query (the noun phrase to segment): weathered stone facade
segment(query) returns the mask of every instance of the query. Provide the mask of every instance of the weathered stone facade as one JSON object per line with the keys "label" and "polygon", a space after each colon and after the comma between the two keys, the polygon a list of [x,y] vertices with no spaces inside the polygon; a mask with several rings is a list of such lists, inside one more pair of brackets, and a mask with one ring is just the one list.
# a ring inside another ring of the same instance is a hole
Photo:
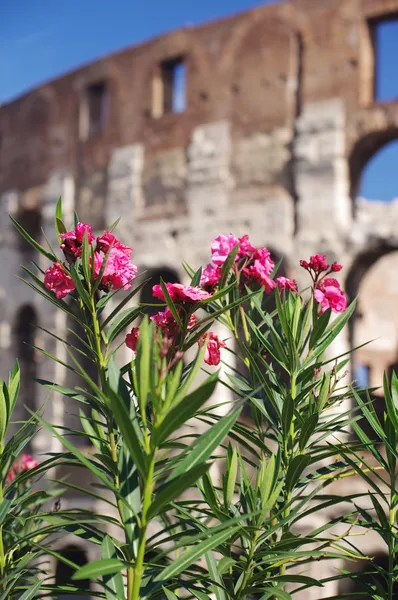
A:
{"label": "weathered stone facade", "polygon": [[[98,230],[121,218],[119,237],[133,245],[136,264],[150,271],[167,268],[185,280],[181,259],[195,266],[208,262],[210,240],[219,233],[249,234],[254,244],[265,244],[285,259],[287,272],[301,281],[297,259],[319,251],[346,265],[341,278],[351,297],[356,296],[364,274],[379,257],[398,248],[398,203],[378,204],[356,199],[361,171],[371,156],[386,142],[398,137],[398,101],[380,105],[374,102],[375,61],[372,28],[376,21],[398,12],[398,0],[291,0],[202,26],[180,30],[111,56],[48,83],[0,108],[0,257],[2,268],[0,299],[0,363],[3,376],[21,350],[14,332],[24,325],[17,322],[22,309],[30,306],[40,327],[61,332],[68,325],[15,277],[21,273],[20,264],[29,264],[32,256],[19,240],[8,219],[8,212],[25,222],[37,236],[42,226],[51,241],[54,205],[61,194],[70,217],[75,209]],[[182,113],[155,107],[163,65],[177,59],[186,66],[186,108]],[[358,359],[367,364],[377,363],[379,371],[398,359],[395,334],[368,350]],[[367,325],[357,319],[346,338],[339,340],[339,349],[346,350],[351,342],[363,341]],[[48,417],[62,423],[69,409],[56,396],[46,406]],[[94,96],[107,90],[95,135],[90,135]],[[35,343],[62,356],[66,349],[37,329]],[[45,379],[54,378],[53,365],[35,355],[35,374]],[[35,451],[47,451],[49,440],[41,436]],[[337,588],[328,588],[323,595],[337,593]]]}

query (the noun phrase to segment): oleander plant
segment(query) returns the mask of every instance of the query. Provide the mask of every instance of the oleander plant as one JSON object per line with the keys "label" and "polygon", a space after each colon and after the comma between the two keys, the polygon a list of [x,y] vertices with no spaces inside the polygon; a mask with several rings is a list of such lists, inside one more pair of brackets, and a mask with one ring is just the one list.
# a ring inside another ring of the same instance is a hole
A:
{"label": "oleander plant", "polygon": [[[322,254],[300,262],[308,277],[307,289],[300,292],[296,282],[281,276],[267,247],[254,247],[247,236],[220,235],[211,243],[211,262],[202,270],[185,265],[189,285],[161,281],[153,287],[154,304],[162,310],[148,318],[148,306],[136,302],[146,279],[132,262],[132,248],[121,243],[110,229],[98,236],[75,216],[73,227],[64,224],[60,200],[54,217],[59,249],[43,246],[14,221],[19,233],[51,263],[47,269],[25,268],[26,284],[75,323],[75,342],[64,335],[69,362],[42,349],[48,360],[54,360],[79,377],[83,384],[68,388],[60,381],[39,381],[46,389],[80,405],[81,432],[45,421],[40,410],[5,444],[7,425],[17,398],[19,372],[16,366],[0,397],[2,487],[0,499],[0,599],[52,597],[83,594],[86,580],[96,582],[96,597],[108,600],[191,599],[241,600],[277,598],[283,600],[309,593],[318,598],[328,597],[328,584],[348,578],[361,586],[358,575],[338,567],[342,561],[363,562],[368,570],[362,589],[348,595],[392,600],[397,574],[395,555],[397,546],[395,473],[398,448],[398,379],[385,380],[386,413],[382,423],[377,416],[369,393],[348,382],[349,353],[333,358],[333,343],[355,310],[355,300],[350,305],[335,275],[342,267],[339,263],[328,264]],[[87,469],[94,483],[78,490],[103,507],[96,512],[49,507],[63,490],[40,477],[55,465]],[[49,576],[46,556],[62,560],[54,540],[65,533],[83,537],[96,547],[97,559],[81,567],[67,561],[74,572],[71,583],[57,588]],[[64,450],[37,463],[29,455],[18,458],[38,426],[57,438]],[[356,547],[356,536],[370,529],[382,537],[389,559],[384,570]],[[336,494],[336,480],[360,477],[368,492],[352,490],[351,496]],[[335,566],[327,579],[316,577],[318,563],[326,561]],[[82,431],[90,443],[86,452],[73,441]],[[369,437],[360,426],[365,418],[375,434]],[[317,515],[331,513],[335,516],[318,521]],[[227,388],[229,400],[217,391]],[[59,340],[60,332],[46,332]],[[82,366],[90,361],[90,373]]]}

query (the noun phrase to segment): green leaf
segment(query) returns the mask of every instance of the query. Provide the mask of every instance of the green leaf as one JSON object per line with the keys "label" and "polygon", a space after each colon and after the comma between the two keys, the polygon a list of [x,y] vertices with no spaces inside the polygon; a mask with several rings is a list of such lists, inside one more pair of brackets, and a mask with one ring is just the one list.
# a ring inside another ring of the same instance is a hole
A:
{"label": "green leaf", "polygon": [[238,457],[237,453],[236,448],[233,448],[232,454],[227,470],[226,474],[225,501],[225,506],[229,507],[232,502],[233,496],[235,489],[238,465]]}
{"label": "green leaf", "polygon": [[209,376],[205,382],[194,391],[186,396],[183,402],[172,408],[158,427],[153,429],[151,440],[153,447],[159,446],[163,441],[167,439],[169,435],[196,414],[197,410],[210,398],[214,391],[218,380],[218,372]]}
{"label": "green leaf", "polygon": [[286,398],[285,398],[282,410],[282,427],[285,437],[289,432],[293,417],[294,411],[294,401],[290,394],[287,394]]}
{"label": "green leaf", "polygon": [[62,199],[60,196],[59,198],[56,205],[54,220],[55,231],[56,231],[58,242],[61,246],[62,241],[60,237],[60,233],[66,233],[66,229],[64,223],[63,225],[62,204]]}
{"label": "green leaf", "polygon": [[211,580],[218,584],[211,586],[211,590],[214,594],[217,600],[227,600],[227,597],[223,588],[223,582],[219,571],[218,564],[214,556],[213,552],[210,551],[205,554],[205,558]]}
{"label": "green leaf", "polygon": [[17,221],[10,215],[10,218],[13,224],[18,231],[27,242],[40,253],[54,263],[58,260],[56,256],[48,251],[35,240],[25,231],[23,227],[19,225]]}
{"label": "green leaf", "polygon": [[149,320],[146,314],[140,326],[135,363],[136,370],[135,377],[135,391],[137,395],[139,406],[142,414],[145,412],[147,403],[150,385],[151,348],[152,349],[154,334],[154,328],[153,323],[149,325]]}
{"label": "green leaf", "polygon": [[141,440],[137,432],[137,424],[132,423],[128,408],[122,399],[125,394],[126,385],[114,361],[110,361],[109,365],[110,381],[110,385],[109,394],[110,404],[113,414],[130,454],[142,477],[145,478],[146,470],[147,469],[146,458],[141,445]]}
{"label": "green leaf", "polygon": [[120,333],[126,329],[142,312],[140,307],[132,307],[122,312],[112,323],[106,333],[109,343],[116,339]]}
{"label": "green leaf", "polygon": [[241,407],[230,414],[223,417],[215,424],[203,434],[199,436],[193,448],[178,465],[173,473],[169,478],[182,474],[188,470],[201,463],[206,462],[213,452],[221,443],[236,422],[241,412]]}
{"label": "green leaf", "polygon": [[302,452],[305,448],[308,441],[312,435],[317,425],[319,416],[317,413],[315,413],[308,416],[304,422],[301,428],[299,442],[300,449]]}
{"label": "green leaf", "polygon": [[180,330],[184,330],[183,325],[179,314],[173,301],[170,296],[165,283],[164,282],[161,277],[160,282],[161,287],[165,300],[165,301],[177,324],[180,329]]}
{"label": "green leaf", "polygon": [[294,457],[289,466],[286,477],[286,483],[287,487],[291,492],[298,481],[301,475],[310,462],[312,458],[308,455],[299,455]]}
{"label": "green leaf", "polygon": [[155,577],[154,581],[165,581],[178,575],[195,562],[207,552],[214,549],[234,536],[241,526],[231,527],[213,535],[211,529],[208,530],[209,537],[203,541],[183,553],[175,560],[164,569]]}
{"label": "green leaf", "polygon": [[117,559],[113,558],[109,558],[107,559],[100,559],[87,564],[82,567],[75,572],[72,576],[72,580],[93,579],[103,576],[118,573],[128,566]]}
{"label": "green leaf", "polygon": [[177,596],[174,593],[163,586],[162,585],[162,589],[167,598],[167,600],[179,600]]}
{"label": "green leaf", "polygon": [[7,403],[8,396],[4,392],[4,388],[5,384],[0,378],[0,441],[2,442],[5,436],[7,428],[9,415],[8,416],[9,411],[8,402]]}
{"label": "green leaf", "polygon": [[37,581],[36,583],[27,590],[20,596],[19,595],[19,600],[32,600],[34,597],[37,591],[41,586],[43,582],[41,581]]}
{"label": "green leaf", "polygon": [[270,598],[275,597],[279,599],[280,600],[292,600],[292,599],[291,595],[281,589],[274,587],[270,587],[267,592],[262,595],[264,596],[261,596],[260,600],[267,600]]}
{"label": "green leaf", "polygon": [[[107,600],[119,600],[125,598],[122,574],[119,571],[112,574],[108,574],[103,576],[104,587]],[[115,547],[111,539],[107,534],[102,541],[102,559],[116,559],[117,555]]]}
{"label": "green leaf", "polygon": [[161,510],[180,495],[184,491],[193,485],[208,470],[210,465],[206,464],[201,464],[194,467],[183,474],[168,481],[168,483],[157,492],[153,501],[148,510],[148,519],[150,520],[162,511]]}

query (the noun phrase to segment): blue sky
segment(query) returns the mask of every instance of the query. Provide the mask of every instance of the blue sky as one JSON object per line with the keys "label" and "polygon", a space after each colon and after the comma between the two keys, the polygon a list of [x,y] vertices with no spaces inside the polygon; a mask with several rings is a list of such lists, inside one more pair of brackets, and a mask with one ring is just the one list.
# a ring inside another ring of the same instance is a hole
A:
{"label": "blue sky", "polygon": [[[271,0],[149,0],[145,2],[136,0],[0,0],[0,103],[6,102],[45,81],[105,55],[179,27],[198,24],[262,5],[271,3]],[[394,142],[379,153],[369,162],[363,178],[360,193],[366,197],[387,200],[398,196],[398,142]],[[382,100],[398,98],[398,23],[387,23],[380,26],[377,43],[379,51],[377,91]]]}

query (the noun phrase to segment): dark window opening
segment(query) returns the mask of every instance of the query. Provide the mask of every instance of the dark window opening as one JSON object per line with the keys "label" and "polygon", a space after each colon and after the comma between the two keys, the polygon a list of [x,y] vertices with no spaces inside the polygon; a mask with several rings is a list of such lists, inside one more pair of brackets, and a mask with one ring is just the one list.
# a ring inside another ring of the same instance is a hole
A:
{"label": "dark window opening", "polygon": [[[19,213],[17,220],[20,225],[25,229],[30,236],[36,240],[40,239],[41,233],[41,215],[39,210],[35,209],[25,209]],[[30,244],[18,233],[18,246],[20,251],[24,254],[31,254],[36,252]]]}
{"label": "dark window opening", "polygon": [[398,75],[396,58],[398,55],[398,15],[394,14],[382,19],[377,20],[370,23],[374,53],[374,99],[378,102],[386,102],[398,99]]}
{"label": "dark window opening", "polygon": [[105,129],[107,123],[108,113],[108,96],[106,83],[102,81],[89,85],[87,88],[87,100],[88,122],[88,137],[91,138],[101,135]]}
{"label": "dark window opening", "polygon": [[179,57],[162,62],[160,66],[160,73],[154,77],[153,94],[153,116],[158,117],[168,113],[183,113],[186,109],[186,68],[183,57]]}
{"label": "dark window opening", "polygon": [[[37,385],[35,381],[37,374],[37,368],[36,351],[34,347],[36,340],[38,320],[35,309],[29,305],[24,305],[19,309],[16,319],[13,332],[15,353],[20,363],[22,385],[20,389],[18,402],[16,408],[15,420],[25,420],[31,417],[30,411],[36,411],[38,407],[37,404]],[[30,442],[28,446],[29,451],[33,451]]]}
{"label": "dark window opening", "polygon": [[140,298],[141,303],[148,304],[153,304],[156,306],[148,306],[144,308],[145,313],[151,316],[164,309],[160,305],[165,303],[153,296],[152,291],[153,286],[159,284],[161,279],[167,283],[179,283],[179,278],[176,271],[167,267],[163,267],[154,270],[149,273],[150,279],[146,282],[141,291]]}
{"label": "dark window opening", "polygon": [[[73,568],[61,561],[58,561],[55,575],[56,581],[56,585],[61,586],[71,586],[70,594],[67,592],[58,596],[58,600],[91,600],[91,595],[89,594],[90,586],[90,580],[80,580],[76,582],[72,581],[72,576],[75,571]],[[85,552],[77,546],[70,546],[60,551],[60,554],[66,559],[74,563],[80,567],[87,564],[87,557]],[[82,593],[77,593],[77,589],[82,590]],[[84,593],[86,591],[89,593]]]}

